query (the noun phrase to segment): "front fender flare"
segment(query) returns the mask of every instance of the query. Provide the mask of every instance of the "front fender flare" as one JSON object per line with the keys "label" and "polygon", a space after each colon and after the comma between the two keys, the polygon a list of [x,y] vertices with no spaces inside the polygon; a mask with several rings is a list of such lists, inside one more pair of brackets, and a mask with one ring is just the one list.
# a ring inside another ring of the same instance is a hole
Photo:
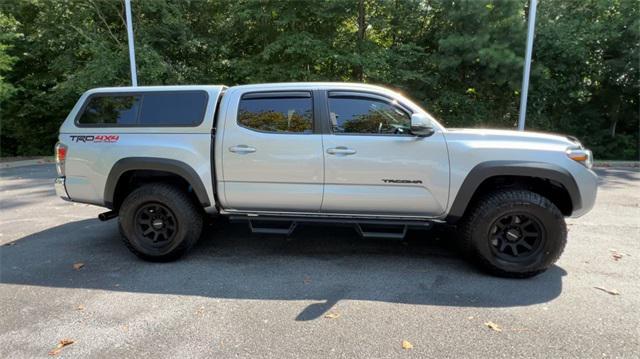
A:
{"label": "front fender flare", "polygon": [[523,161],[487,161],[476,165],[468,174],[461,186],[458,192],[446,219],[448,223],[455,223],[462,217],[474,194],[478,188],[486,179],[497,176],[510,176],[533,177],[551,180],[561,184],[568,192],[572,202],[573,211],[582,207],[581,195],[575,180],[568,170],[554,164],[541,162]]}

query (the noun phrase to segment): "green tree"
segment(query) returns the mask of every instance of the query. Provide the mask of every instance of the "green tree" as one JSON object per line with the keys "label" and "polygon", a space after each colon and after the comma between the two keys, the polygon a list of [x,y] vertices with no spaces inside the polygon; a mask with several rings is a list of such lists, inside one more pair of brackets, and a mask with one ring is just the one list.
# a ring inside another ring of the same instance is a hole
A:
{"label": "green tree", "polygon": [[597,158],[638,159],[639,102],[640,24],[639,4],[633,1],[619,0],[595,0],[575,1],[546,1],[541,4],[535,48],[534,60],[538,70],[531,87],[530,122],[534,129],[561,132],[577,136],[594,149]]}
{"label": "green tree", "polygon": [[[517,121],[528,7],[528,0],[237,0],[146,0],[133,2],[133,17],[139,83],[143,85],[182,84],[238,84],[277,81],[361,81],[391,86],[412,97],[449,126],[514,128]],[[558,132],[576,136],[595,151],[596,158],[638,159],[640,3],[629,0],[543,0],[539,4],[527,122],[529,129]],[[50,154],[60,125],[82,92],[98,86],[125,86],[129,84],[129,65],[123,1],[105,0],[12,0],[0,2],[0,138],[2,155]]]}
{"label": "green tree", "polygon": [[15,90],[14,86],[5,79],[4,75],[12,70],[13,65],[17,59],[15,56],[11,56],[8,52],[10,47],[9,43],[13,42],[19,35],[17,32],[17,22],[11,17],[0,13],[0,104],[8,100]]}

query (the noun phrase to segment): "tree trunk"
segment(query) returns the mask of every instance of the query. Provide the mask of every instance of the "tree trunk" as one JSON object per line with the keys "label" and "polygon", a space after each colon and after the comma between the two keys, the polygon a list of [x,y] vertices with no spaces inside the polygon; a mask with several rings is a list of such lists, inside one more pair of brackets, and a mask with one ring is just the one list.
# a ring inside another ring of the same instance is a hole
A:
{"label": "tree trunk", "polygon": [[398,32],[399,20],[398,22],[399,5],[398,0],[395,0],[394,5],[394,10],[391,24],[392,28],[392,41],[391,48],[395,50],[396,46],[398,38]]}
{"label": "tree trunk", "polygon": [[619,117],[620,107],[621,107],[622,99],[618,97],[619,98],[616,98],[615,110],[612,112],[610,117],[612,122],[611,121],[610,133],[611,137],[615,137],[616,133],[616,129]]}

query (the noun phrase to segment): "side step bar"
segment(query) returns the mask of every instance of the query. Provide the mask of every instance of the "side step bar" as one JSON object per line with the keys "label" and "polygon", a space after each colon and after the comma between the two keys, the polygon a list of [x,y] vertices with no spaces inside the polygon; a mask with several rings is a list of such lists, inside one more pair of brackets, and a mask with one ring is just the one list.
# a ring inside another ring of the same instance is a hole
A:
{"label": "side step bar", "polygon": [[[400,224],[398,225],[376,226],[369,226],[358,223],[357,222],[354,226],[359,235],[364,238],[384,238],[403,239],[406,235],[410,225],[404,225]],[[392,230],[396,229],[396,231]]]}
{"label": "side step bar", "polygon": [[[261,234],[275,234],[289,236],[292,234],[297,225],[297,222],[292,221],[288,223],[287,227],[283,227],[271,226],[252,220],[248,220],[249,227],[252,233]],[[287,224],[284,220],[283,223]]]}
{"label": "side step bar", "polygon": [[383,238],[404,239],[409,228],[424,229],[430,229],[433,225],[431,221],[410,220],[374,219],[317,217],[300,217],[260,216],[232,215],[228,218],[233,222],[248,222],[250,230],[254,233],[267,234],[276,234],[290,236],[299,224],[327,224],[349,226],[353,227],[361,237],[368,238]]}

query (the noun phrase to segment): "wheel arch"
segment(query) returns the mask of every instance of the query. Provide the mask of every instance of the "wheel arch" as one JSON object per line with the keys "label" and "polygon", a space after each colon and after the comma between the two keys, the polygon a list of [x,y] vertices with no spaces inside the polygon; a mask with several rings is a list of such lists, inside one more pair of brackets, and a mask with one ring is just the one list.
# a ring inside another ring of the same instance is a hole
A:
{"label": "wheel arch", "polygon": [[454,200],[446,219],[448,223],[454,223],[463,217],[467,209],[477,195],[478,190],[495,179],[502,178],[511,178],[519,179],[523,182],[532,181],[547,181],[562,188],[566,192],[561,195],[566,196],[569,203],[563,205],[562,198],[548,198],[563,210],[563,214],[570,215],[572,211],[581,207],[581,198],[577,183],[569,171],[555,164],[541,162],[521,161],[488,161],[476,165],[468,174],[461,186]]}
{"label": "wheel arch", "polygon": [[192,189],[197,200],[203,207],[207,207],[211,205],[210,201],[203,183],[195,170],[189,165],[181,161],[171,159],[148,157],[129,157],[118,160],[114,165],[108,175],[104,191],[104,198],[105,206],[112,209],[117,206],[116,197],[119,185],[123,176],[132,171],[153,171],[170,174],[178,177],[185,181]]}

